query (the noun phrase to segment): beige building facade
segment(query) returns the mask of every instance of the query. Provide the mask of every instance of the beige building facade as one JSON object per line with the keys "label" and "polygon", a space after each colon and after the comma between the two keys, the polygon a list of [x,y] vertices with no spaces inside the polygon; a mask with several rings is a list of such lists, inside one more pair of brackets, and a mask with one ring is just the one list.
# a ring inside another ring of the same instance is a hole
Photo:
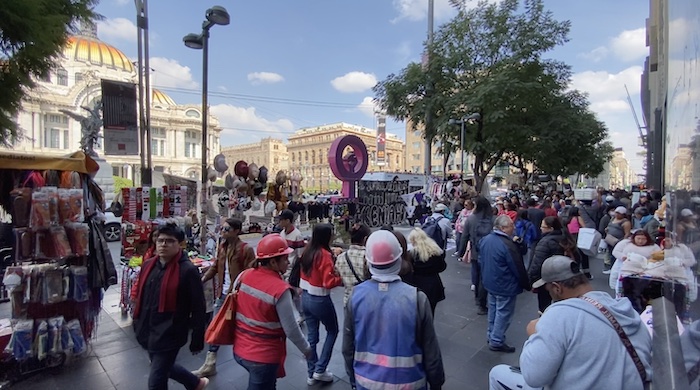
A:
{"label": "beige building facade", "polygon": [[[81,137],[81,127],[79,122],[61,112],[65,110],[84,116],[88,115],[83,106],[92,108],[95,102],[101,100],[101,79],[132,83],[138,82],[137,70],[127,56],[118,49],[98,39],[94,27],[70,38],[59,59],[56,69],[37,81],[36,86],[30,90],[22,103],[22,109],[17,119],[25,137],[12,147],[13,152],[62,156],[78,150]],[[152,159],[154,170],[174,175],[200,179],[202,142],[201,131],[201,105],[179,105],[163,92],[153,89],[151,95]],[[112,166],[112,174],[140,182],[140,155],[104,155],[104,144],[94,150]],[[208,146],[211,157],[219,152],[219,137],[221,130],[217,119],[209,115]]]}
{"label": "beige building facade", "polygon": [[331,171],[328,162],[328,154],[330,146],[336,138],[347,135],[354,135],[362,139],[368,149],[369,161],[368,172],[382,171],[401,172],[405,171],[404,142],[394,134],[386,133],[386,161],[384,165],[379,165],[376,158],[377,148],[377,130],[341,122],[332,124],[314,127],[302,128],[288,138],[287,150],[289,155],[289,170],[293,172],[300,172],[304,179],[302,186],[310,192],[322,192],[332,189],[339,189],[341,184]]}
{"label": "beige building facade", "polygon": [[[425,141],[422,136],[423,130],[421,126],[415,129],[410,121],[406,123],[405,134],[406,143],[405,164],[406,170],[413,173],[423,174],[425,171]],[[445,165],[444,155],[438,152],[441,145],[439,141],[435,141],[430,149],[432,154],[431,161],[431,174],[437,176],[443,176],[445,173],[450,174],[458,174],[462,172],[461,157],[459,151],[450,155]],[[465,154],[464,158],[465,172],[467,176],[473,175],[470,163],[472,160],[470,154]]]}
{"label": "beige building facade", "polygon": [[269,137],[263,139],[259,142],[255,143],[224,147],[220,151],[225,157],[231,173],[234,166],[237,161],[242,160],[249,164],[255,163],[258,167],[265,166],[271,174],[270,179],[274,178],[274,174],[279,171],[289,169],[289,155],[287,151],[287,146],[283,140]]}

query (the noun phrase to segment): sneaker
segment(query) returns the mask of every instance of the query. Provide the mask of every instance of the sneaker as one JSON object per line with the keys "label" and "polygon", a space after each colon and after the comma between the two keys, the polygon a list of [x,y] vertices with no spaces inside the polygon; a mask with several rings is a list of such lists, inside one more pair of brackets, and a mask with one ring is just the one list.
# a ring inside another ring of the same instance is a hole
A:
{"label": "sneaker", "polygon": [[488,310],[487,308],[479,307],[478,312],[477,310],[477,315],[486,315],[488,314]]}
{"label": "sneaker", "polygon": [[209,383],[209,379],[207,378],[201,378],[196,388],[196,390],[203,390],[207,387]]}
{"label": "sneaker", "polygon": [[585,275],[588,279],[588,280],[592,280],[593,278],[593,277],[590,272],[586,272],[584,273]]}
{"label": "sneaker", "polygon": [[602,271],[603,274],[608,275],[611,273],[611,269],[606,269]]}
{"label": "sneaker", "polygon": [[489,345],[489,348],[491,351],[509,353],[514,353],[516,350],[516,348],[508,345],[504,343],[505,344],[503,344],[499,346],[495,346]]}
{"label": "sneaker", "polygon": [[333,374],[329,371],[327,370],[322,373],[314,373],[312,377],[312,379],[324,382],[333,382],[334,378]]}
{"label": "sneaker", "polygon": [[470,288],[471,291],[475,291],[476,289],[476,287],[473,283]]}
{"label": "sneaker", "polygon": [[314,386],[316,384],[316,380],[312,377],[308,377],[310,378],[307,378],[307,385],[310,386]]}

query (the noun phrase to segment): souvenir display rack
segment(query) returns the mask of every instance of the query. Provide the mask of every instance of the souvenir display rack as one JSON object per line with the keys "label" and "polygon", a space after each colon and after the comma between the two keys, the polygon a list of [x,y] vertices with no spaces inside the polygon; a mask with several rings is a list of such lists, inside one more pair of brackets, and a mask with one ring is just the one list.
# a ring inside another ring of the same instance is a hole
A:
{"label": "souvenir display rack", "polygon": [[100,166],[80,151],[68,157],[50,158],[0,153],[3,169],[0,169],[0,206],[12,216],[12,223],[2,230],[4,236],[2,242],[11,244],[8,262],[3,264],[3,288],[7,289],[10,299],[11,318],[0,319],[0,380],[15,381],[33,371],[62,365],[68,357],[85,355],[90,339],[94,337],[101,305],[103,290],[116,283],[116,271],[99,222],[103,218],[104,200],[102,192],[92,178]]}

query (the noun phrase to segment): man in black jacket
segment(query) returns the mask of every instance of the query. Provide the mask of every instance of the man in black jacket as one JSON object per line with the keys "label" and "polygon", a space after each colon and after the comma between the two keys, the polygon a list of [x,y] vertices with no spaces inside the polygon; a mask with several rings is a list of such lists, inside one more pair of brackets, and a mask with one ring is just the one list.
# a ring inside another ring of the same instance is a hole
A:
{"label": "man in black jacket", "polygon": [[204,332],[206,324],[206,310],[203,289],[198,270],[183,252],[180,245],[184,240],[184,232],[174,224],[168,224],[158,229],[156,244],[157,257],[144,262],[138,281],[138,292],[134,313],[134,328],[137,340],[142,347],[148,351],[151,363],[148,385],[149,390],[167,389],[168,377],[182,384],[188,389],[201,390],[207,386],[208,378],[199,378],[183,367],[175,363],[179,349],[187,343],[189,332],[192,328],[192,337],[190,343],[190,351],[194,354],[201,352],[204,346]]}

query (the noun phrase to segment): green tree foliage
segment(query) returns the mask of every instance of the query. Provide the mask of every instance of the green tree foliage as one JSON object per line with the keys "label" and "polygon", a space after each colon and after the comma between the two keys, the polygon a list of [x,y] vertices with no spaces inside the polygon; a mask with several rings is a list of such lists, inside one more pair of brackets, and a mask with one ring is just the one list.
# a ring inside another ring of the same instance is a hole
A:
{"label": "green tree foliage", "polygon": [[130,179],[124,178],[120,176],[113,176],[114,184],[114,193],[116,194],[120,194],[122,189],[123,188],[127,188],[134,187],[134,182]]}
{"label": "green tree foliage", "polygon": [[[447,125],[450,118],[456,119],[478,112],[482,119],[465,127],[465,148],[473,157],[473,169],[479,191],[487,175],[499,161],[533,163],[541,170],[553,170],[547,173],[565,173],[573,169],[580,173],[598,174],[612,150],[606,142],[607,131],[589,110],[586,97],[575,91],[568,92],[571,73],[569,66],[561,62],[543,58],[545,53],[566,42],[570,26],[569,21],[556,21],[550,12],[545,11],[542,0],[503,0],[498,5],[482,1],[474,9],[458,6],[464,2],[452,1],[460,10],[457,16],[438,30],[432,47],[427,49],[430,54],[429,69],[412,62],[397,75],[391,74],[374,88],[377,103],[391,116],[411,123],[414,129],[423,129],[427,109],[433,109],[436,133],[423,136],[435,137],[443,154],[450,154],[459,146],[460,127]],[[426,95],[426,73],[436,87],[430,99]],[[548,161],[550,154],[562,154]],[[570,161],[573,155],[579,157],[579,161]]]}
{"label": "green tree foliage", "polygon": [[27,90],[34,87],[34,79],[47,74],[55,65],[56,60],[71,33],[76,32],[79,22],[92,22],[100,17],[92,11],[99,0],[3,0],[0,9],[0,92],[0,144],[11,146],[22,135],[15,119],[21,109],[21,102]]}

